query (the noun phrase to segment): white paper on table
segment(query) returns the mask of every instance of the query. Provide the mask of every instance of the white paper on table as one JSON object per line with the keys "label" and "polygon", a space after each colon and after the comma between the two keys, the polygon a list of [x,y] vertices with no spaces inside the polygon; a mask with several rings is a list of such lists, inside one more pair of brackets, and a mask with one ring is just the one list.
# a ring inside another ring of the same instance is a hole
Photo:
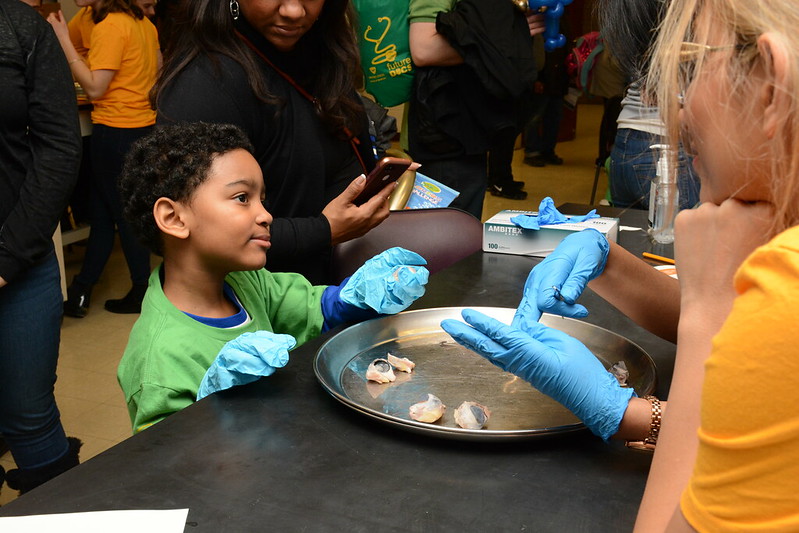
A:
{"label": "white paper on table", "polygon": [[36,531],[57,531],[61,533],[79,532],[84,533],[105,533],[111,531],[115,533],[140,533],[145,530],[149,533],[176,533],[184,531],[189,508],[169,510],[122,510],[55,514],[12,517],[0,517],[0,530],[4,533],[28,533]]}

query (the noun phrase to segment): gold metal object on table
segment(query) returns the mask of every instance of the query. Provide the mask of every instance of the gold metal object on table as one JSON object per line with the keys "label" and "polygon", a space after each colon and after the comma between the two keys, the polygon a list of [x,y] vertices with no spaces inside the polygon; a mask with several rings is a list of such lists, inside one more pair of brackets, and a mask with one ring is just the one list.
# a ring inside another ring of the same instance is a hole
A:
{"label": "gold metal object on table", "polygon": [[[461,307],[416,310],[364,322],[350,327],[331,338],[319,349],[314,360],[314,371],[322,387],[344,405],[377,421],[408,431],[452,439],[469,440],[518,440],[582,430],[584,426],[571,412],[521,379],[498,368],[482,357],[458,344],[439,327],[444,318],[461,319]],[[653,392],[656,380],[654,363],[642,348],[622,336],[582,321],[545,314],[540,322],[578,338],[608,368],[620,360],[624,361],[630,373],[628,382],[641,397]],[[365,380],[366,369],[375,358],[385,358],[388,352],[398,357],[407,357],[416,364],[412,373],[396,372],[397,380],[384,385]],[[493,413],[484,429],[468,430],[455,425],[453,412],[464,401],[474,401],[487,407]],[[409,406],[425,398],[428,393],[438,396],[448,408],[437,423],[424,423],[410,419]],[[473,307],[508,324],[516,309]]]}

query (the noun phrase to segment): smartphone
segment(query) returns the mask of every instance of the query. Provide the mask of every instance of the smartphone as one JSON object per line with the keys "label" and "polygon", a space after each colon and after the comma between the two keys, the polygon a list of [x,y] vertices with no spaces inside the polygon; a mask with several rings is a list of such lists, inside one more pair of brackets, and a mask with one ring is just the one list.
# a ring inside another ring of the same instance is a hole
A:
{"label": "smartphone", "polygon": [[365,187],[356,199],[352,202],[357,205],[361,205],[366,202],[390,183],[399,179],[404,172],[414,165],[414,169],[419,167],[419,164],[414,164],[411,160],[393,157],[385,157],[378,161],[375,167],[366,178]]}

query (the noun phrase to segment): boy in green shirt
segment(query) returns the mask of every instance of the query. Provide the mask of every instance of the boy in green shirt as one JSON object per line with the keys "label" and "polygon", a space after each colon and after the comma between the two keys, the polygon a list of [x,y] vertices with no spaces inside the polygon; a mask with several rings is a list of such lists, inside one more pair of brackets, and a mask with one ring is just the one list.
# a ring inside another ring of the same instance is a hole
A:
{"label": "boy in green shirt", "polygon": [[[269,272],[263,269],[270,244],[269,225],[273,219],[263,206],[264,183],[260,167],[251,154],[252,147],[242,131],[231,125],[196,123],[160,127],[132,147],[119,183],[126,217],[142,242],[165,260],[151,274],[140,317],[134,325],[118,370],[118,379],[124,393],[135,433],[192,403],[203,395],[270,374],[288,361],[288,350],[339,324],[399,312],[423,294],[428,274],[423,257],[396,247],[374,257],[339,286],[312,286],[301,274]],[[243,364],[252,370],[239,373]]]}

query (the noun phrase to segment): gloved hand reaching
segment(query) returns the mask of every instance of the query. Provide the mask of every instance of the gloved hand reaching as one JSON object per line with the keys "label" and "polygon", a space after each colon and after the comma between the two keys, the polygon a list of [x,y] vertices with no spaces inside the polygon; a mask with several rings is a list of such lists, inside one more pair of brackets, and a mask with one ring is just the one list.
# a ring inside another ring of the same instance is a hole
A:
{"label": "gloved hand reaching", "polygon": [[394,314],[404,310],[424,294],[430,272],[423,266],[428,262],[417,253],[395,246],[366,261],[346,282],[340,292],[339,297],[343,302],[361,309],[370,309],[382,314]]}
{"label": "gloved hand reaching", "polygon": [[197,395],[197,401],[210,394],[236,386],[252,382],[263,376],[268,376],[274,373],[276,369],[286,365],[289,358],[288,351],[295,347],[296,341],[291,335],[274,333],[267,331],[258,331],[245,333],[225,344],[207,371],[201,382]]}
{"label": "gloved hand reaching", "polygon": [[473,327],[459,321],[449,319],[442,321],[441,327],[459,343],[485,357],[497,366],[522,378],[572,411],[595,434],[606,440],[617,432],[630,399],[634,394],[633,388],[621,388],[616,379],[582,343],[566,334],[536,322],[527,325],[527,332],[505,324],[474,310],[467,309],[462,312],[463,319]]}
{"label": "gloved hand reaching", "polygon": [[[604,269],[609,251],[609,245],[605,236],[593,229],[586,229],[569,235],[540,263],[533,268],[525,283],[522,299],[513,320],[512,325],[525,331],[527,325],[537,323],[542,313],[547,312],[559,315],[578,318],[587,316],[588,312],[584,306],[575,303],[590,280],[596,278]],[[562,299],[557,299],[556,287]]]}

